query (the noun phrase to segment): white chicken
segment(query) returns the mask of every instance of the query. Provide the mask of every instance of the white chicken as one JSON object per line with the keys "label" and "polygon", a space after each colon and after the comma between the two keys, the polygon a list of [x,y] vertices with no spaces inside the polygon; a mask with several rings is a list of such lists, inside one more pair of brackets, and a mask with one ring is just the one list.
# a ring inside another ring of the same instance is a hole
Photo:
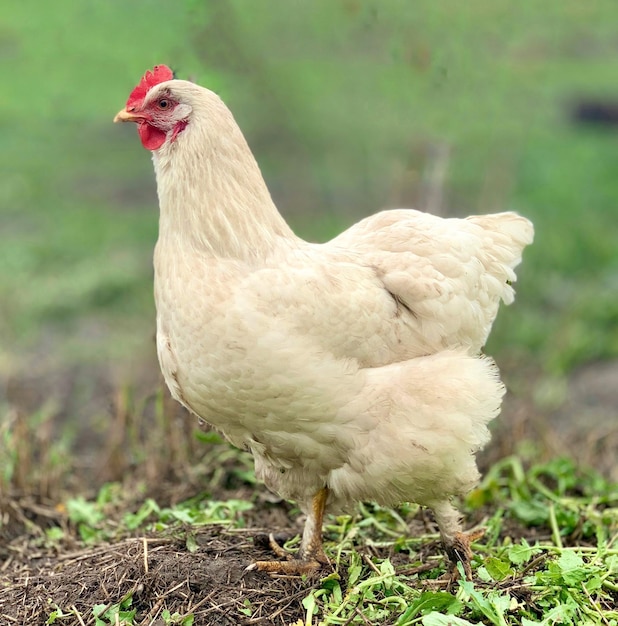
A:
{"label": "white chicken", "polygon": [[460,560],[470,576],[470,537],[462,532],[461,519],[450,498],[467,493],[479,480],[474,454],[489,440],[488,422],[498,414],[504,389],[493,361],[480,354],[501,302],[513,301],[514,268],[520,261],[523,248],[533,240],[533,224],[513,212],[448,220],[413,210],[388,210],[366,218],[326,244],[310,244],[295,235],[276,209],[256,162],[232,114],[216,94],[191,82],[175,79],[170,69],[161,65],[146,73],[114,121],[136,121],[143,146],[152,151],[160,208],[160,230],[154,256],[158,355],[162,372],[173,396],[192,412],[220,430],[233,444],[254,454],[256,475],[281,496],[298,501],[307,518],[298,554],[293,558],[271,542],[281,560],[259,561],[252,566],[266,572],[308,573],[328,562],[322,547],[322,523],[325,509],[346,507],[357,501],[372,500],[387,506],[410,500],[433,509],[445,549],[453,561]]}

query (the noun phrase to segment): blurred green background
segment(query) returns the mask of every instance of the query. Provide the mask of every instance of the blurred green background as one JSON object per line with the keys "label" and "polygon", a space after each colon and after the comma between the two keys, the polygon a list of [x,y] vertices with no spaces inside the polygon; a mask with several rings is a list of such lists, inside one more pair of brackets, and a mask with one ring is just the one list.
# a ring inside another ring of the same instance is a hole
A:
{"label": "blurred green background", "polygon": [[534,220],[537,234],[520,270],[516,305],[502,310],[488,349],[505,369],[507,379],[533,381],[519,388],[554,409],[568,396],[564,382],[578,367],[618,358],[618,126],[583,123],[573,113],[581,100],[618,101],[618,6],[614,0],[521,0],[413,1],[341,0],[187,0],[173,3],[156,0],[89,2],[58,0],[52,4],[10,1],[3,5],[0,41],[4,80],[0,96],[2,178],[0,184],[0,375],[6,410],[52,405],[79,420],[92,413],[104,412],[115,387],[156,380],[151,257],[157,234],[157,203],[151,163],[131,125],[113,126],[111,121],[145,70],[160,62],[220,93],[234,113],[256,155],[277,204],[298,233],[311,240],[326,240],[354,221],[381,208],[412,206],[449,216],[514,209]]}

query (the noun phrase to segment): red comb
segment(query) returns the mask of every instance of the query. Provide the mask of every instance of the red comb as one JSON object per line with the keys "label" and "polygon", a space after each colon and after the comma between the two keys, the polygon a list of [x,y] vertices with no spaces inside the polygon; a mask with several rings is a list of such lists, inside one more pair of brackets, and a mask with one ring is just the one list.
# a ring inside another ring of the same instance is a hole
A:
{"label": "red comb", "polygon": [[173,71],[165,65],[156,65],[153,69],[146,72],[138,85],[134,88],[129,97],[126,104],[127,110],[130,110],[142,102],[151,88],[163,82],[173,79],[174,77]]}

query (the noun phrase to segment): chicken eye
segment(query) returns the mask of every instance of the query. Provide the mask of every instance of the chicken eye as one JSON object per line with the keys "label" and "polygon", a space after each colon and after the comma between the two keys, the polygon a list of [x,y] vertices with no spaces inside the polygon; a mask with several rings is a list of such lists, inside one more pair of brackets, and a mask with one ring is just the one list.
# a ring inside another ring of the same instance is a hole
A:
{"label": "chicken eye", "polygon": [[162,99],[158,101],[158,107],[163,110],[168,109],[170,104],[169,100],[165,99]]}

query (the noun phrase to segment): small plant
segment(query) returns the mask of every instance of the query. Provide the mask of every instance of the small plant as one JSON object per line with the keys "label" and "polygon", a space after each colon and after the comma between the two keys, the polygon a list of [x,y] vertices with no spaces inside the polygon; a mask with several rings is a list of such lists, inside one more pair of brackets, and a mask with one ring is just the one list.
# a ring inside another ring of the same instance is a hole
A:
{"label": "small plant", "polygon": [[177,612],[171,614],[169,610],[166,609],[162,611],[161,617],[166,625],[175,626],[193,626],[194,622],[194,614],[182,615]]}
{"label": "small plant", "polygon": [[131,608],[133,601],[132,596],[128,595],[123,600],[116,604],[109,605],[105,604],[98,604],[93,607],[92,612],[95,618],[95,626],[134,626],[135,622],[134,619],[138,610]]}
{"label": "small plant", "polygon": [[[472,546],[475,556],[474,581],[464,580],[462,570],[458,581],[448,582],[446,562],[437,551],[424,560],[418,558],[422,544],[438,536],[405,537],[410,510],[389,511],[372,505],[361,506],[361,519],[341,517],[327,529],[337,537],[332,548],[336,555],[337,573],[322,580],[304,599],[305,623],[325,625],[344,624],[391,623],[397,626],[474,626],[481,624],[534,626],[596,624],[607,626],[618,626],[618,488],[593,472],[579,470],[570,460],[560,459],[526,468],[519,457],[509,457],[492,468],[468,502],[469,514],[482,510],[491,510],[491,515],[484,520],[485,538]],[[361,556],[354,545],[358,542],[387,554],[385,558]],[[394,565],[395,554],[403,550],[410,554],[406,565]],[[538,541],[512,537],[514,533],[525,535],[528,528],[532,537],[541,529]]]}

